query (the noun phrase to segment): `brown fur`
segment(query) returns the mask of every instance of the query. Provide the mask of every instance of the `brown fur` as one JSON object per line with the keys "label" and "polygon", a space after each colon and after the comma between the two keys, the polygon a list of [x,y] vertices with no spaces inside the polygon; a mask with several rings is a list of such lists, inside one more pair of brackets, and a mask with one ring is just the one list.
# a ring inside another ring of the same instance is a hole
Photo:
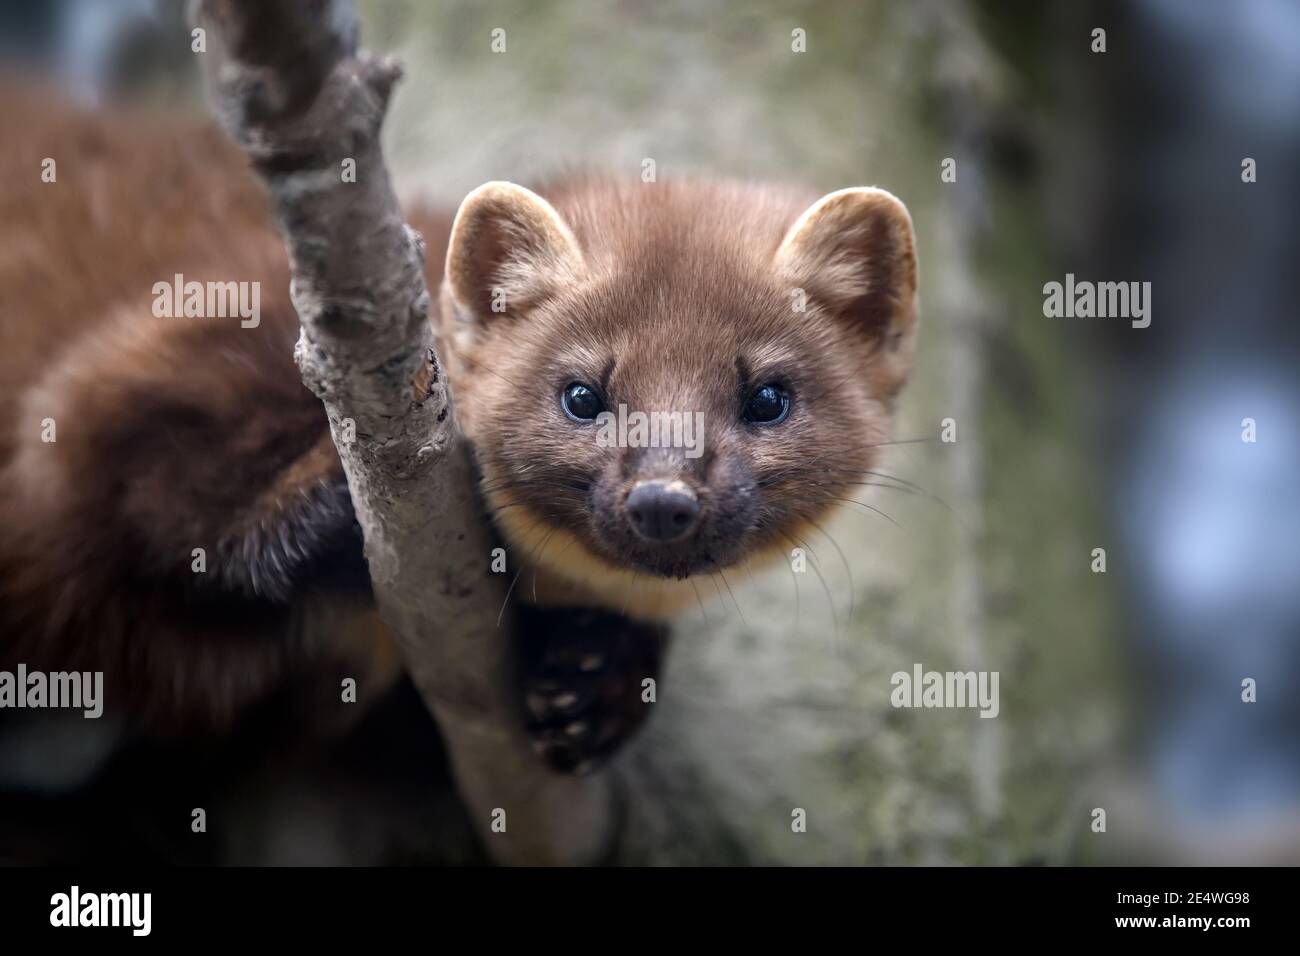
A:
{"label": "brown fur", "polygon": [[[916,325],[916,266],[909,221],[900,202],[877,190],[836,193],[811,208],[812,194],[749,184],[701,182],[623,183],[586,179],[544,191],[549,204],[509,184],[484,187],[466,200],[455,226],[444,307],[457,361],[452,368],[462,421],[478,452],[488,498],[504,534],[532,576],[539,600],[570,604],[596,603],[645,617],[662,617],[697,599],[700,586],[683,574],[708,578],[797,547],[803,530],[851,494],[889,434],[894,399],[910,363]],[[559,393],[572,380],[595,384],[631,409],[701,411],[706,425],[705,455],[695,460],[654,449],[605,449],[560,411]],[[705,511],[702,531],[660,568],[619,528],[621,503],[633,482],[644,478],[685,479],[696,489]],[[752,386],[774,379],[785,383],[794,397],[790,418],[778,427],[759,429],[738,421],[743,377]],[[488,288],[505,289],[506,314],[485,310]],[[807,312],[792,311],[794,287],[807,290]],[[462,242],[475,254],[456,255]]]}
{"label": "brown fur", "polygon": [[[112,695],[142,717],[222,723],[311,667],[347,674],[390,674],[394,663],[365,600],[356,529],[320,403],[300,384],[291,356],[298,325],[288,298],[288,266],[260,189],[236,148],[210,126],[135,115],[80,114],[39,95],[0,94],[10,147],[0,154],[0,398],[5,412],[0,440],[0,657],[35,667],[103,669]],[[651,618],[669,614],[697,592],[681,573],[708,577],[787,550],[860,479],[889,433],[894,397],[906,376],[915,328],[915,259],[906,211],[888,194],[858,190],[822,200],[795,191],[730,183],[620,184],[591,178],[544,189],[549,205],[509,185],[475,192],[457,218],[440,328],[459,418],[477,453],[489,501],[517,565],[534,573],[518,593],[544,602],[599,605]],[[706,419],[706,454],[696,461],[651,449],[600,449],[558,407],[559,392],[573,380],[592,381],[630,408],[699,410]],[[631,481],[648,475],[686,479],[698,490],[707,520],[687,553],[649,557],[627,536],[620,510]],[[247,330],[235,319],[157,319],[150,312],[152,285],[181,272],[187,280],[260,281],[262,323]],[[763,430],[737,420],[744,389],[773,379],[794,397],[789,421]],[[417,213],[413,223],[426,235],[429,287],[439,287],[451,226],[448,218]],[[355,609],[346,615],[312,612],[341,581],[356,586]],[[58,160],[58,182],[40,183],[41,159]],[[491,290],[506,289],[507,314],[490,314]],[[208,573],[191,572],[192,548],[207,549]],[[791,311],[791,289],[807,289],[808,312]],[[55,444],[39,439],[45,418],[58,423]]]}
{"label": "brown fur", "polygon": [[[301,384],[291,356],[298,323],[288,299],[288,265],[261,190],[236,147],[212,126],[144,115],[83,113],[41,93],[9,90],[0,99],[9,145],[0,155],[0,216],[8,224],[0,250],[0,530],[0,660],[43,668],[104,670],[110,700],[163,727],[187,721],[224,723],[282,686],[288,674],[314,660],[366,683],[373,664],[391,673],[392,655],[374,656],[372,638],[355,639],[367,607],[350,504],[320,404]],[[260,326],[244,329],[232,318],[154,318],[151,287],[179,272],[188,280],[260,281],[263,290]],[[355,593],[352,627],[304,633],[313,586],[343,582]],[[269,545],[298,561],[295,567],[258,566]],[[40,182],[42,158],[57,160],[57,182]],[[206,549],[208,573],[191,571],[193,548]],[[55,420],[57,441],[40,440],[45,418]],[[355,574],[332,573],[339,562]]]}

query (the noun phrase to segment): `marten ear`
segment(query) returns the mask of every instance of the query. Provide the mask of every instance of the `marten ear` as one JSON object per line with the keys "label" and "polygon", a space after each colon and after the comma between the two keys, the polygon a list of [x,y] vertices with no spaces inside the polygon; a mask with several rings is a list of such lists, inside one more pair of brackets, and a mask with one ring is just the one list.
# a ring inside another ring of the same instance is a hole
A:
{"label": "marten ear", "polygon": [[585,266],[576,238],[555,209],[546,200],[526,188],[507,182],[493,181],[478,187],[464,199],[455,219],[449,242],[445,275],[452,298],[466,318],[481,320],[498,314],[515,315],[562,286],[578,279]]}
{"label": "marten ear", "polygon": [[831,311],[880,344],[891,387],[900,387],[909,369],[917,322],[917,262],[911,217],[902,202],[884,190],[866,187],[842,189],[826,195],[804,212],[790,229],[776,252],[776,268],[783,279],[804,290],[809,298]]}

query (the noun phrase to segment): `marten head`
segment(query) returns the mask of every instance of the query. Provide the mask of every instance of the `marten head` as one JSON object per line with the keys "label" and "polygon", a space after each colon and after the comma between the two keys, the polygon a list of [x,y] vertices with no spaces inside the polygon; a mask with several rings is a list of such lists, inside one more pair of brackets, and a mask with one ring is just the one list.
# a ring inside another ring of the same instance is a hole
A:
{"label": "marten head", "polygon": [[[894,401],[911,365],[917,321],[917,268],[911,220],[903,204],[884,190],[856,187],[813,198],[753,185],[688,182],[618,184],[583,180],[540,195],[511,183],[491,182],[471,192],[460,208],[450,240],[442,299],[445,344],[458,416],[477,453],[487,497],[517,562],[617,602],[628,588],[666,595],[673,580],[711,573],[794,548],[800,532],[853,494],[890,435]],[[674,601],[651,601],[669,611]]]}

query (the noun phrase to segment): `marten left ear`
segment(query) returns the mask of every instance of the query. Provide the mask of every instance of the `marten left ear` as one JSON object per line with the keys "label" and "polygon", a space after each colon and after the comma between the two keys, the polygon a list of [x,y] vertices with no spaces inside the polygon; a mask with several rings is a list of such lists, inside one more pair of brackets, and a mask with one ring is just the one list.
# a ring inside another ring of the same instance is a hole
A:
{"label": "marten left ear", "polygon": [[493,181],[476,188],[464,199],[455,219],[449,242],[445,271],[447,287],[463,319],[481,322],[499,315],[516,315],[551,292],[577,279],[585,267],[576,238],[556,210],[542,196],[514,183]]}
{"label": "marten left ear", "polygon": [[790,228],[775,255],[775,266],[784,280],[805,291],[809,300],[824,306],[880,345],[880,353],[892,387],[900,387],[909,369],[917,323],[917,262],[911,217],[902,202],[888,192],[877,188],[859,187],[834,191],[812,204]]}

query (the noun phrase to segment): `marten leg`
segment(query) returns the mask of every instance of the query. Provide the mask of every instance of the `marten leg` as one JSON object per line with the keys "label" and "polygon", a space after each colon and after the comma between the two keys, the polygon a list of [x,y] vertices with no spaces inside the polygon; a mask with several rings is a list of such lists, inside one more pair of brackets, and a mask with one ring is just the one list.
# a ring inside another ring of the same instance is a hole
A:
{"label": "marten leg", "polygon": [[653,708],[644,680],[658,681],[669,638],[666,626],[637,622],[604,610],[519,606],[519,667],[529,728],[536,749],[548,765],[557,772],[583,774],[598,767],[635,733]]}

